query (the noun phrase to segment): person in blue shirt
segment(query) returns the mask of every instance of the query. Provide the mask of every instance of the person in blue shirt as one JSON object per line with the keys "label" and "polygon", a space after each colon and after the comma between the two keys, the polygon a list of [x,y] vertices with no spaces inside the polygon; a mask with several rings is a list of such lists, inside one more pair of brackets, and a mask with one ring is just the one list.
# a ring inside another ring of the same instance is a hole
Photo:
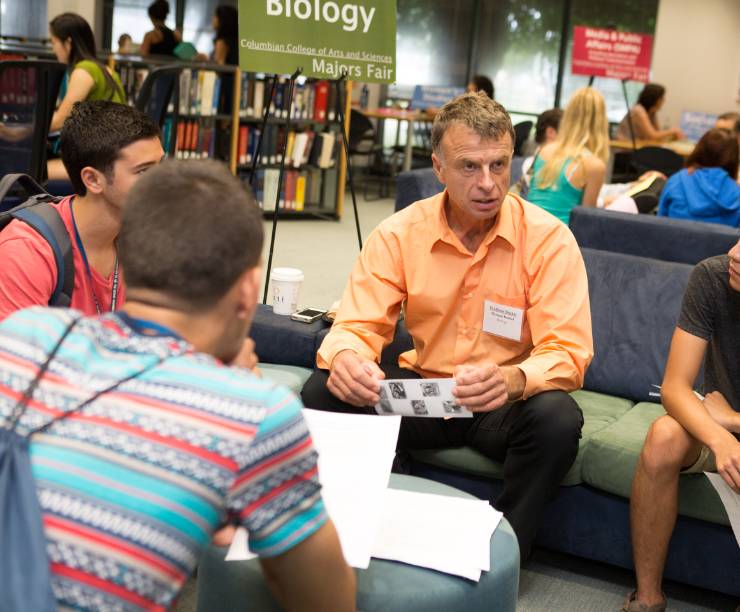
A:
{"label": "person in blue shirt", "polygon": [[738,140],[729,130],[714,128],[706,132],[699,141],[686,162],[687,167],[669,178],[661,194],[658,215],[669,217],[724,224],[733,227],[740,227],[740,187],[737,182],[738,172]]}

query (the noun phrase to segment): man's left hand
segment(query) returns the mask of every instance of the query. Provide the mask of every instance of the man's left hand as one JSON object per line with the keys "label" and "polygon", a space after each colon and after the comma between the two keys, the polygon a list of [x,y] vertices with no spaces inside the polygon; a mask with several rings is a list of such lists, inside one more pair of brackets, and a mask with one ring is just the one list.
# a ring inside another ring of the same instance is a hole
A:
{"label": "man's left hand", "polygon": [[453,389],[453,393],[460,404],[472,412],[483,412],[490,411],[500,408],[508,401],[509,395],[504,375],[501,368],[494,364],[481,366],[475,366],[463,365],[459,367],[455,375],[456,385]]}

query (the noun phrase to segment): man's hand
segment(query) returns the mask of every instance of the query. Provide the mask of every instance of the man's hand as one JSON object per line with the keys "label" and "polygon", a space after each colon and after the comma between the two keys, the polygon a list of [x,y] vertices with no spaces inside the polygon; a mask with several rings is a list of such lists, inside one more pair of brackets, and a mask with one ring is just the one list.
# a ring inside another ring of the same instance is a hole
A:
{"label": "man's hand", "polygon": [[715,455],[717,471],[727,483],[736,493],[740,493],[740,442],[732,434],[728,433],[722,437],[720,441],[712,445],[711,449]]}
{"label": "man's hand", "polygon": [[483,412],[495,410],[503,406],[509,400],[509,394],[503,369],[494,364],[480,366],[463,365],[458,368],[455,374],[456,385],[453,389],[453,394],[457,399],[458,403],[472,412]]}
{"label": "man's hand", "polygon": [[246,337],[239,352],[229,365],[241,367],[250,370],[259,377],[261,374],[258,367],[258,359],[254,349],[255,345],[253,339]]}
{"label": "man's hand", "polygon": [[721,393],[717,391],[713,391],[705,396],[703,403],[712,418],[720,425],[729,431],[736,433],[740,431],[740,414],[733,409]]}
{"label": "man's hand", "polygon": [[334,396],[345,402],[358,407],[373,406],[380,401],[379,393],[380,387],[379,382],[385,375],[376,363],[359,355],[351,350],[344,350],[336,355],[331,365],[331,372],[326,386]]}

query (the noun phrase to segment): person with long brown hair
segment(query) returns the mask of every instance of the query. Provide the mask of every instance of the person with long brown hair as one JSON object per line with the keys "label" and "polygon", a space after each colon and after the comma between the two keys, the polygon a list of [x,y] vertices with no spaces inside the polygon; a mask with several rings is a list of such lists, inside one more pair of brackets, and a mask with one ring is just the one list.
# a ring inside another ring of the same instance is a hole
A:
{"label": "person with long brown hair", "polygon": [[629,140],[633,137],[630,130],[634,130],[635,139],[659,141],[667,141],[684,138],[684,133],[678,128],[660,129],[657,113],[662,107],[665,101],[666,91],[662,85],[655,83],[647,83],[640,93],[637,102],[628,112],[619,124],[617,131],[617,138],[621,140]]}
{"label": "person with long brown hair", "polygon": [[[107,100],[118,103],[126,103],[126,98],[119,76],[97,59],[95,39],[91,27],[83,17],[75,13],[67,12],[56,16],[49,25],[52,48],[58,61],[68,66],[68,78],[65,93],[51,120],[50,131],[55,132],[61,129],[64,122],[70,115],[75,103],[87,100]],[[49,179],[69,180],[61,159],[52,159],[47,164]]]}
{"label": "person with long brown hair", "polygon": [[541,148],[533,163],[534,173],[528,195],[528,200],[546,210],[567,224],[572,210],[576,205],[596,206],[598,195],[604,181],[609,151],[608,121],[603,96],[593,88],[587,87],[575,92],[564,112],[555,141]]}

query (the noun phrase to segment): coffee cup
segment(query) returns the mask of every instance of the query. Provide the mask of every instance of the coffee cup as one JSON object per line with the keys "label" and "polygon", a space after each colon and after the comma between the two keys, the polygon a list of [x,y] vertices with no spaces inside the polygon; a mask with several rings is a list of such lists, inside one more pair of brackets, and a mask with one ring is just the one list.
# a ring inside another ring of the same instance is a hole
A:
{"label": "coffee cup", "polygon": [[270,280],[272,285],[273,303],[273,310],[275,314],[284,315],[290,315],[297,310],[300,287],[304,279],[304,275],[301,270],[294,268],[274,268],[270,275]]}

